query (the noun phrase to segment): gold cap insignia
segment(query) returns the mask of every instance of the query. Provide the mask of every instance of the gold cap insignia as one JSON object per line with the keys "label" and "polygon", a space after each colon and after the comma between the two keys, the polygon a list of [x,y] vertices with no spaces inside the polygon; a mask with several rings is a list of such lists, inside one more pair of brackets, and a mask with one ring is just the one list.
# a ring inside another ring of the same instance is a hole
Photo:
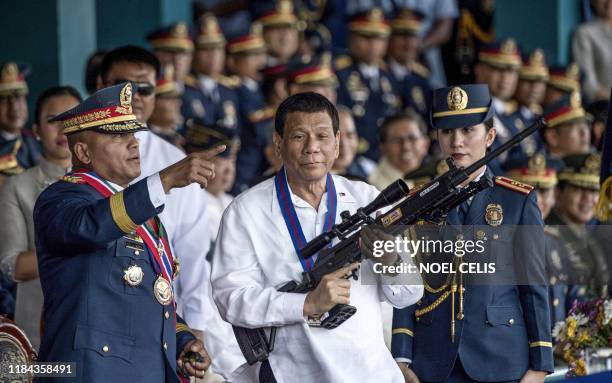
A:
{"label": "gold cap insignia", "polygon": [[501,205],[497,204],[488,204],[485,211],[485,222],[491,226],[500,226],[503,221],[503,210]]}
{"label": "gold cap insignia", "polygon": [[501,46],[501,52],[504,54],[511,54],[515,53],[516,49],[516,43],[513,39],[509,38],[504,41]]}
{"label": "gold cap insignia", "polygon": [[2,71],[0,75],[1,77],[2,82],[13,82],[17,81],[19,73],[19,70],[17,64],[10,62],[5,65],[2,69]]}
{"label": "gold cap insignia", "polygon": [[468,99],[467,93],[463,89],[459,87],[453,87],[449,92],[447,96],[447,102],[449,109],[455,111],[459,110],[463,110],[467,107]]}
{"label": "gold cap insignia", "polygon": [[261,36],[262,34],[262,24],[258,22],[254,22],[251,24],[250,33],[252,35],[257,36]]}
{"label": "gold cap insignia", "polygon": [[578,80],[580,72],[578,65],[575,63],[571,63],[573,64],[570,64],[566,71],[566,76],[570,78]]}
{"label": "gold cap insignia", "polygon": [[581,106],[581,96],[579,92],[575,91],[571,93],[570,98],[570,104],[572,108],[580,108]]}
{"label": "gold cap insignia", "polygon": [[601,159],[600,155],[596,154],[592,154],[586,157],[583,170],[586,173],[599,173],[601,164]]}
{"label": "gold cap insignia", "polygon": [[171,31],[171,35],[174,37],[187,37],[188,33],[188,30],[186,24],[182,22],[178,22],[175,26]]}
{"label": "gold cap insignia", "polygon": [[167,80],[173,80],[174,78],[174,69],[173,65],[169,64],[164,67],[164,78]]}
{"label": "gold cap insignia", "polygon": [[285,14],[292,14],[294,9],[293,10],[293,5],[291,1],[287,0],[280,0],[277,5],[277,9],[278,13]]}
{"label": "gold cap insignia", "polygon": [[383,14],[381,9],[376,7],[374,7],[370,12],[368,16],[369,21],[374,22],[380,22],[383,18]]}
{"label": "gold cap insignia", "polygon": [[546,167],[546,162],[545,158],[543,154],[536,154],[529,159],[528,164],[528,168],[530,172],[534,173],[538,173],[543,171]]}
{"label": "gold cap insignia", "polygon": [[331,63],[332,57],[330,52],[326,52],[322,54],[321,53],[320,61],[320,65],[323,67],[327,68],[331,68]]}
{"label": "gold cap insignia", "polygon": [[532,54],[530,58],[530,61],[531,65],[541,66],[545,65],[545,57],[543,51],[540,49],[536,49]]}
{"label": "gold cap insignia", "polygon": [[212,34],[216,33],[219,29],[219,28],[217,20],[214,15],[210,14],[205,14],[203,17],[203,21],[201,26],[201,30],[202,34]]}
{"label": "gold cap insignia", "polygon": [[132,114],[132,87],[131,83],[127,83],[122,89],[120,93],[120,102],[121,106],[116,108],[116,111],[123,114]]}

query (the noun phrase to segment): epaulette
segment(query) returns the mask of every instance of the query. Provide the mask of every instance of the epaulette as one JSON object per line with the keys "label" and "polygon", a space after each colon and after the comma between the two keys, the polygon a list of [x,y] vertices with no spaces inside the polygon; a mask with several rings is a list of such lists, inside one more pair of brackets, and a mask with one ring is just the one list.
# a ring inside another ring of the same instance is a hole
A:
{"label": "epaulette", "polygon": [[65,175],[59,179],[62,181],[79,184],[85,184],[86,182],[84,179],[78,176],[66,175]]}
{"label": "epaulette", "polygon": [[274,113],[275,113],[274,109],[269,107],[264,107],[266,108],[259,109],[251,113],[250,113],[248,117],[250,122],[254,124],[274,117]]}
{"label": "epaulette", "polygon": [[237,76],[220,76],[218,79],[219,84],[220,84],[229,88],[236,88],[240,86],[241,85],[241,81],[239,77]]}
{"label": "epaulette", "polygon": [[347,55],[342,55],[337,57],[334,61],[334,66],[336,70],[342,70],[352,65],[352,61],[353,62],[351,57]]}
{"label": "epaulette", "polygon": [[549,235],[558,239],[560,238],[560,234],[559,229],[557,226],[544,225],[544,232]]}
{"label": "epaulette", "polygon": [[198,83],[196,77],[190,74],[188,74],[184,79],[184,84],[191,87],[196,88],[198,87]]}
{"label": "epaulette", "polygon": [[499,176],[495,176],[495,184],[506,188],[515,191],[519,192],[526,195],[530,193],[534,188],[534,187],[528,184],[522,183],[512,179],[505,177]]}
{"label": "epaulette", "polygon": [[510,115],[514,113],[518,110],[518,104],[515,100],[511,100],[504,103],[504,112],[506,115]]}
{"label": "epaulette", "polygon": [[529,109],[531,112],[537,115],[542,115],[543,113],[543,109],[541,105],[537,104],[534,104],[530,106]]}
{"label": "epaulette", "polygon": [[411,70],[412,71],[420,76],[425,78],[429,78],[431,74],[430,70],[424,65],[418,62],[414,61],[409,66]]}

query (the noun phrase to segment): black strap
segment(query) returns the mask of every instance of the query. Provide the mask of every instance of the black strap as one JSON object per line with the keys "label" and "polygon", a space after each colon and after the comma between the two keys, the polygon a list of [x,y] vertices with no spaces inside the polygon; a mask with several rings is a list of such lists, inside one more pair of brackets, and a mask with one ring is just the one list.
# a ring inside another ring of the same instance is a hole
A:
{"label": "black strap", "polygon": [[272,371],[271,368],[270,364],[268,360],[266,360],[262,362],[261,367],[259,373],[259,383],[276,383],[276,380]]}

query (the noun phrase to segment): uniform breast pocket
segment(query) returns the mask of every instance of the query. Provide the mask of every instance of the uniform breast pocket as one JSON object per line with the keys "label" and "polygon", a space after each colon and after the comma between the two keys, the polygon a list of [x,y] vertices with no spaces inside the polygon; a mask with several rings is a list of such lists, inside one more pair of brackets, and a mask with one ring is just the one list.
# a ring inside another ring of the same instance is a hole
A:
{"label": "uniform breast pocket", "polygon": [[112,260],[111,269],[109,275],[109,284],[115,291],[126,294],[133,295],[152,295],[153,278],[155,274],[149,259],[144,243],[123,237],[121,240],[117,241],[114,259]]}
{"label": "uniform breast pocket", "polygon": [[489,229],[487,235],[490,254],[489,255],[491,260],[500,266],[512,266],[514,262],[513,260],[514,254],[513,250],[514,238],[514,231],[512,227],[508,226],[500,226]]}
{"label": "uniform breast pocket", "polygon": [[85,349],[97,352],[101,357],[114,357],[123,359],[127,362],[131,363],[132,359],[132,350],[135,344],[135,338],[129,337],[100,330],[88,326],[78,325],[75,334],[73,348],[77,350]]}
{"label": "uniform breast pocket", "polygon": [[521,310],[515,306],[487,306],[486,311],[487,325],[495,327],[498,326],[504,326],[508,327],[519,326],[525,326],[523,316]]}

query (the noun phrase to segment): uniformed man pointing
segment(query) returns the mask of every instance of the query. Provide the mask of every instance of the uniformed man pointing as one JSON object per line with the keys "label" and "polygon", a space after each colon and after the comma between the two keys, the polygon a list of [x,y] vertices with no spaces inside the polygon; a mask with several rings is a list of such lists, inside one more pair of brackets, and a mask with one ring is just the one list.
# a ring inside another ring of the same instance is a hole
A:
{"label": "uniformed man pointing", "polygon": [[40,276],[44,297],[44,330],[38,360],[46,362],[75,362],[76,378],[65,378],[70,382],[178,382],[177,366],[182,375],[202,377],[210,362],[201,342],[194,337],[186,323],[176,313],[172,283],[178,272],[178,260],[174,255],[163,225],[156,215],[163,210],[168,191],[196,182],[204,187],[214,175],[214,166],[208,159],[223,150],[224,146],[190,156],[163,170],[128,187],[140,174],[139,144],[133,133],[145,129],[132,112],[131,98],[137,87],[130,82],[99,90],[80,105],[52,119],[63,123],[73,160],[74,171],[41,193],[34,210],[35,233]]}

